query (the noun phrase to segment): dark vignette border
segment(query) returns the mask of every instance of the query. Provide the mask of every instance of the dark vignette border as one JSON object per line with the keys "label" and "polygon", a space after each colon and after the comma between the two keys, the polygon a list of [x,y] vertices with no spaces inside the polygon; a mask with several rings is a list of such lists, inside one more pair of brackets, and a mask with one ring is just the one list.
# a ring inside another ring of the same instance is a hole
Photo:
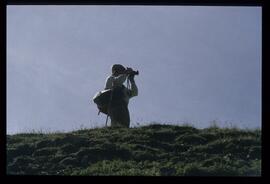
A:
{"label": "dark vignette border", "polygon": [[[160,6],[164,5],[169,6],[237,6],[257,6],[262,7],[262,161],[262,177],[92,177],[89,181],[94,181],[91,179],[98,179],[101,181],[109,179],[119,179],[127,183],[133,182],[136,183],[143,181],[149,181],[172,182],[179,183],[180,181],[184,182],[205,183],[213,182],[214,183],[227,183],[233,181],[237,183],[241,182],[246,183],[257,183],[263,181],[267,175],[266,163],[269,163],[268,158],[267,149],[264,147],[267,143],[266,139],[267,131],[267,126],[266,114],[267,112],[266,105],[269,101],[266,94],[268,94],[266,85],[267,73],[267,61],[269,61],[269,47],[270,49],[269,40],[269,35],[270,31],[267,22],[267,17],[269,17],[269,4],[266,4],[267,0],[219,0],[180,0],[176,1],[168,0],[167,1],[163,0],[152,1],[146,0],[95,0],[89,1],[77,0],[6,0],[1,2],[6,6],[1,6],[1,24],[4,26],[1,26],[2,46],[6,49],[1,49],[1,58],[6,62],[1,62],[3,65],[4,72],[2,72],[5,87],[7,87],[6,63],[7,63],[6,57],[7,49],[6,51],[7,37],[6,27],[7,23],[7,6],[18,5],[151,5]],[[2,137],[0,139],[2,153],[0,153],[2,165],[0,172],[2,176],[6,176],[10,179],[12,177],[6,175],[6,116],[7,110],[5,109],[4,116],[5,123],[0,123],[0,132]],[[5,107],[7,106],[7,98],[6,88],[2,91],[5,96]],[[77,181],[78,177],[68,177],[71,179],[76,179],[72,181]],[[29,176],[19,176],[13,178],[24,178]],[[54,177],[62,180],[63,177]]]}

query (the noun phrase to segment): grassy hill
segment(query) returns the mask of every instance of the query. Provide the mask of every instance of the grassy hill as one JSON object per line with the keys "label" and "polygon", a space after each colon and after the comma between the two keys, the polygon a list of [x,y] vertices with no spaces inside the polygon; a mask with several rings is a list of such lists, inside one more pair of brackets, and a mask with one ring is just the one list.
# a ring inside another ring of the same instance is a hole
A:
{"label": "grassy hill", "polygon": [[261,130],[245,130],[234,128],[224,128],[212,127],[204,129],[198,129],[188,126],[156,125],[158,124],[136,128],[101,128],[80,130],[68,133],[52,133],[48,134],[30,133],[11,135],[7,135],[7,174],[18,175],[16,174],[29,175],[135,175],[166,176],[261,176]]}

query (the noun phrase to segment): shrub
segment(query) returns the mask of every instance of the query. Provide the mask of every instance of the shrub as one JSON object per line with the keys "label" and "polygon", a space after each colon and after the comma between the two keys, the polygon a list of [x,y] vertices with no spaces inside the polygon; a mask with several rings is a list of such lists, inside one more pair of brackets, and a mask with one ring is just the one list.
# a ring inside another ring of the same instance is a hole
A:
{"label": "shrub", "polygon": [[77,146],[69,143],[67,144],[65,144],[60,148],[63,153],[66,154],[74,153],[75,152],[79,150],[77,149],[81,148]]}
{"label": "shrub", "polygon": [[185,134],[181,136],[180,136],[177,138],[176,139],[177,142],[181,142],[185,144],[190,144],[195,145],[202,144],[206,143],[206,139],[204,137],[194,134],[188,135],[190,134]]}
{"label": "shrub", "polygon": [[8,164],[7,167],[7,173],[14,174],[27,174],[24,172],[28,172],[27,171],[26,167],[27,168],[29,164],[34,162],[34,159],[28,156],[18,156],[20,157],[16,157],[13,162]]}
{"label": "shrub", "polygon": [[34,156],[45,156],[52,155],[56,154],[56,153],[58,150],[58,148],[49,147],[45,147],[45,148],[40,149],[34,152],[33,155]]}
{"label": "shrub", "polygon": [[261,146],[252,146],[249,151],[248,158],[251,159],[261,159]]}
{"label": "shrub", "polygon": [[215,166],[205,167],[202,166],[198,163],[192,163],[194,164],[189,164],[183,168],[183,175],[186,176],[235,176],[239,175],[239,171],[236,170],[238,169],[225,165],[219,164],[213,165]]}
{"label": "shrub", "polygon": [[41,149],[41,148],[53,146],[53,144],[51,140],[49,139],[47,140],[43,140],[36,142],[35,147],[37,149]]}
{"label": "shrub", "polygon": [[65,158],[58,163],[61,165],[65,165],[68,166],[66,165],[74,166],[78,166],[79,164],[78,160],[76,158],[68,157],[66,158]]}

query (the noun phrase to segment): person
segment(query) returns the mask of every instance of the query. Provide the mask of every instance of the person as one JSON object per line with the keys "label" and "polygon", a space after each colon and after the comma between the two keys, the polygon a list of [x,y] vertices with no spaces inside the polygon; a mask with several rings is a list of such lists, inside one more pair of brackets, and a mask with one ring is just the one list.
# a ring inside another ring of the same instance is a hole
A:
{"label": "person", "polygon": [[[112,89],[110,100],[107,111],[109,116],[111,120],[111,127],[124,127],[128,128],[130,125],[130,117],[128,107],[129,102],[130,98],[137,96],[138,96],[138,89],[135,82],[134,77],[136,72],[131,68],[125,68],[123,65],[119,64],[114,64],[111,68],[112,73],[111,75],[107,77],[105,85],[105,90]],[[130,89],[124,85],[124,83],[127,79],[130,84]]]}

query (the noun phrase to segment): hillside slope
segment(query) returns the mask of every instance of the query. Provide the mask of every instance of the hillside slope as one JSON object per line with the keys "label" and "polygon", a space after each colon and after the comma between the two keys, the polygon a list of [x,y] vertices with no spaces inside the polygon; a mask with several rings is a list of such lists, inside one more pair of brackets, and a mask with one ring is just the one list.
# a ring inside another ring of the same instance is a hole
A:
{"label": "hillside slope", "polygon": [[156,125],[147,126],[127,129],[123,128],[101,128],[85,130],[81,130],[68,133],[38,134],[31,133],[25,134],[7,135],[7,174],[18,175],[16,174],[31,175],[147,175],[156,176],[160,175],[171,176],[200,176],[204,175],[209,176],[261,176],[261,130],[247,130],[223,128],[214,127],[205,129],[198,129],[188,126]]}

